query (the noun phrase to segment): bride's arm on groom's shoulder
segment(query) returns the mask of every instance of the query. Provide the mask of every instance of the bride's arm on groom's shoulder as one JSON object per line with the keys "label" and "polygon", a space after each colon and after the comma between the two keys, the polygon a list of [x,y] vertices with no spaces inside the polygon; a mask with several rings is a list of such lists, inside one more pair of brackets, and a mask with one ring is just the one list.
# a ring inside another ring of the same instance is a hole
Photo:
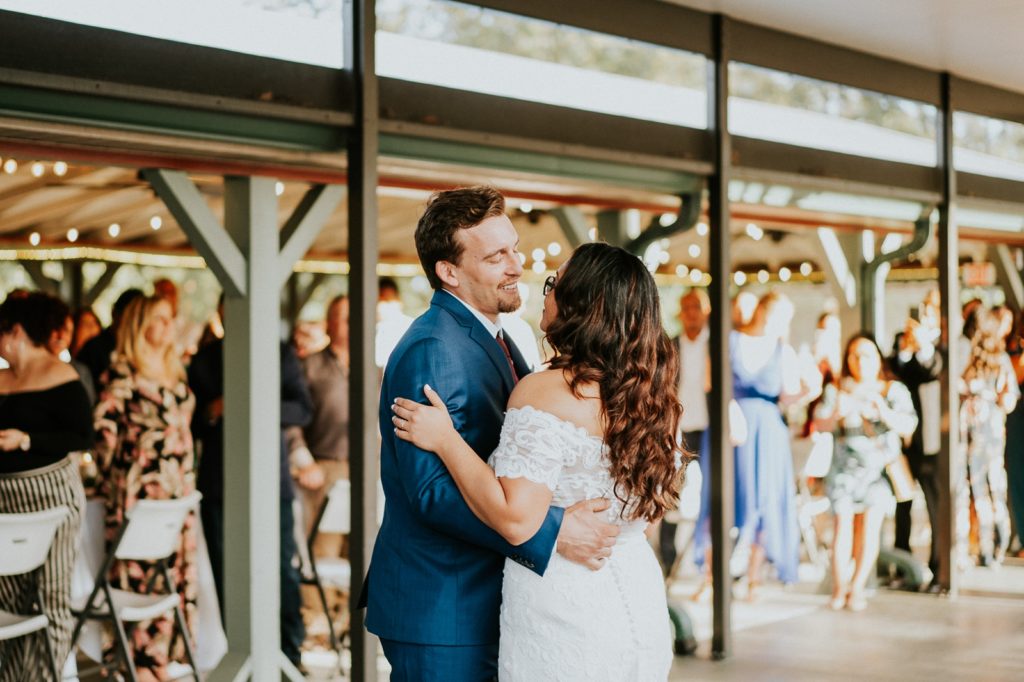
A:
{"label": "bride's arm on groom's shoulder", "polygon": [[512,545],[522,545],[536,534],[548,513],[552,498],[552,491],[548,486],[523,478],[497,478],[491,467],[472,450],[455,429],[442,398],[429,385],[424,387],[424,393],[432,405],[428,406],[403,398],[398,398],[393,405],[395,433],[399,438],[411,442],[421,449],[435,452],[449,470],[460,492],[475,515]]}

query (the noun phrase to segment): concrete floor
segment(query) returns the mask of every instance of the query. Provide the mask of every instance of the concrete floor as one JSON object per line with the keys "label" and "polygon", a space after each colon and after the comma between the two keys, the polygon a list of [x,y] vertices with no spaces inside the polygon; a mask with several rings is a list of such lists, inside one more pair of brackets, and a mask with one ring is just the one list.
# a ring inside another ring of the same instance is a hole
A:
{"label": "concrete floor", "polygon": [[[735,604],[734,619],[750,619],[756,611],[781,606],[792,612],[792,617],[743,627],[738,622],[732,658],[716,662],[709,660],[709,644],[703,641],[696,657],[677,658],[669,680],[693,682],[733,680],[773,682],[897,680],[901,682],[961,680],[988,682],[1024,680],[1024,600],[1017,598],[962,596],[955,600],[933,596],[883,591],[876,595],[864,613],[834,612],[825,608],[825,597],[803,593],[780,593],[765,596],[763,604]],[[1024,588],[1024,569],[1017,569],[1019,581]]]}

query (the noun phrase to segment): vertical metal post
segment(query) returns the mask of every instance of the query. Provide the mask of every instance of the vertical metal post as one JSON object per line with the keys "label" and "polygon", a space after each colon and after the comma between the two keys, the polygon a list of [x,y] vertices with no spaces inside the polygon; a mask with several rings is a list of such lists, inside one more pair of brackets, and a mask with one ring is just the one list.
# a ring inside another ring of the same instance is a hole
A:
{"label": "vertical metal post", "polygon": [[942,428],[938,467],[939,507],[937,532],[939,552],[938,584],[955,596],[958,583],[955,568],[957,550],[956,535],[956,492],[959,485],[965,485],[962,456],[960,449],[958,378],[960,373],[961,313],[959,301],[959,276],[958,227],[956,221],[956,176],[953,161],[953,97],[950,73],[942,73],[940,79],[941,93],[938,165],[942,180],[942,195],[939,211],[938,237],[939,241],[939,281],[941,300],[941,319],[944,340],[944,364],[941,376],[941,417]]}
{"label": "vertical metal post", "polygon": [[709,271],[711,278],[709,293],[711,304],[709,348],[711,359],[710,427],[712,576],[713,588],[713,624],[712,657],[720,660],[730,655],[732,647],[731,624],[731,577],[729,571],[731,548],[730,531],[734,522],[734,456],[728,433],[728,407],[732,392],[732,374],[729,359],[729,337],[731,322],[729,293],[730,273],[730,210],[728,190],[731,161],[731,140],[728,128],[729,65],[728,34],[728,19],[719,13],[712,17],[712,56],[708,68],[708,123],[712,138],[712,172],[708,179],[709,207]]}
{"label": "vertical metal post", "polygon": [[225,227],[245,259],[246,294],[240,296],[227,290],[225,300],[224,393],[225,423],[225,574],[231,578],[225,582],[227,630],[231,654],[239,658],[242,672],[232,674],[232,665],[222,665],[224,679],[239,679],[247,667],[254,682],[280,680],[279,605],[279,461],[280,361],[278,343],[279,302],[277,201],[272,178],[229,177],[225,179]]}
{"label": "vertical metal post", "polygon": [[348,144],[349,199],[348,210],[350,269],[350,469],[352,488],[350,555],[352,570],[350,607],[352,642],[352,679],[362,682],[377,680],[377,639],[364,628],[364,612],[356,607],[363,587],[376,533],[376,503],[379,462],[377,414],[378,390],[374,351],[377,293],[376,268],[378,257],[377,214],[377,161],[379,145],[379,98],[375,67],[375,39],[376,21],[374,0],[346,0],[346,67],[352,71],[356,88],[354,126]]}
{"label": "vertical metal post", "polygon": [[80,260],[64,261],[63,266],[64,275],[61,284],[61,298],[73,309],[78,309],[83,305],[84,296],[83,261]]}

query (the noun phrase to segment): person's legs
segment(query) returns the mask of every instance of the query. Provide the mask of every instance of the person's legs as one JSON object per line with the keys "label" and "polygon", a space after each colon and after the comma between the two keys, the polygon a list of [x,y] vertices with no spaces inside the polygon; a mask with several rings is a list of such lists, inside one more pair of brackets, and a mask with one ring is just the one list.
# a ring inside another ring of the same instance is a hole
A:
{"label": "person's legs", "polygon": [[301,647],[305,637],[305,629],[301,612],[300,575],[295,565],[296,549],[294,537],[294,515],[291,499],[281,499],[280,504],[280,631],[282,652],[297,668],[301,662]]}
{"label": "person's legs", "polygon": [[988,470],[989,486],[991,493],[994,517],[993,524],[999,542],[995,545],[994,558],[996,563],[1001,563],[1005,556],[1010,543],[1011,529],[1008,501],[1008,486],[1007,473],[1004,461],[1004,444],[1000,441],[992,443],[989,451],[990,461]]}
{"label": "person's legs", "polygon": [[448,682],[456,680],[460,682],[492,682],[497,680],[498,645],[466,646],[443,646],[414,644],[382,639],[381,642],[385,655],[392,667],[391,682]]}
{"label": "person's legs", "polygon": [[[913,500],[896,503],[895,520],[895,538],[894,547],[911,553],[910,541],[912,526],[912,512]],[[922,479],[924,457],[918,452],[907,452],[907,461],[913,478],[919,482],[924,490],[925,485]]]}
{"label": "person's legs", "polygon": [[848,605],[851,610],[861,610],[866,607],[864,593],[867,580],[876,565],[879,552],[881,528],[884,517],[883,508],[877,504],[866,509],[860,516],[858,549],[855,553],[856,569],[851,585]]}
{"label": "person's legs", "polygon": [[211,565],[218,602],[221,607],[221,616],[222,622],[225,614],[224,601],[224,557],[223,510],[223,500],[204,497],[200,504],[200,517],[204,536]]}
{"label": "person's legs", "polygon": [[834,518],[834,534],[832,558],[832,576],[833,586],[831,599],[829,605],[833,609],[841,609],[845,603],[848,589],[849,573],[849,567],[852,554],[853,536],[853,514],[847,511],[836,511]]}
{"label": "person's legs", "polygon": [[939,489],[936,474],[937,456],[926,456],[922,463],[918,478],[925,499],[931,532],[931,545],[928,565],[934,576],[938,573],[938,539]]}

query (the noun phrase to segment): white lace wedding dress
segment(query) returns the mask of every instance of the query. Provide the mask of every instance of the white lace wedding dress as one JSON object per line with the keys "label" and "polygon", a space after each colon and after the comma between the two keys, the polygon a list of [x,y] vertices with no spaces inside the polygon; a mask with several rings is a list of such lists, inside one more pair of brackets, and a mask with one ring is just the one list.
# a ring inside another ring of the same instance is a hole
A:
{"label": "white lace wedding dress", "polygon": [[606,448],[602,440],[578,426],[531,407],[508,409],[499,445],[489,460],[498,477],[523,478],[547,485],[553,492],[553,505],[568,507],[581,500],[605,497],[612,501],[607,521],[623,526],[611,556],[602,569],[594,572],[554,554],[543,577],[508,559],[505,564],[500,626],[499,679],[503,681],[576,681],[653,682],[667,679],[672,659],[670,624],[661,569],[644,535],[645,521],[624,521],[620,516],[623,506],[614,495]]}

